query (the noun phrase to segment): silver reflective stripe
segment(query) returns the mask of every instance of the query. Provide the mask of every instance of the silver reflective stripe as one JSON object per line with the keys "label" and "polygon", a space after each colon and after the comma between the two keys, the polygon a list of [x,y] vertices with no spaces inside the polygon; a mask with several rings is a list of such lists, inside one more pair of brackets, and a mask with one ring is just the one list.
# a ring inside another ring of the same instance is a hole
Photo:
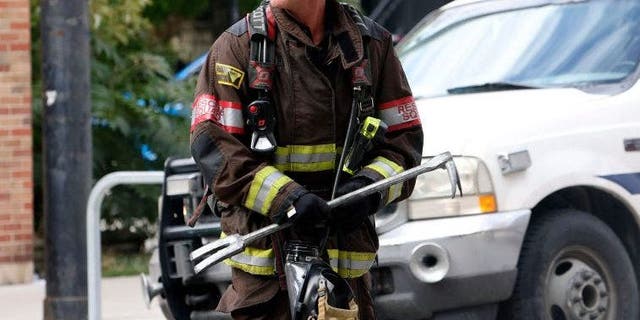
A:
{"label": "silver reflective stripe", "polygon": [[357,270],[367,270],[372,266],[374,261],[362,261],[346,259],[340,259],[338,268],[340,269]]}
{"label": "silver reflective stripe", "polygon": [[222,108],[223,112],[221,122],[222,125],[231,127],[240,128],[244,128],[243,117],[241,109],[229,108]]}
{"label": "silver reflective stripe", "polygon": [[381,161],[377,161],[373,163],[373,164],[385,172],[385,173],[387,173],[382,175],[386,178],[393,176],[396,174],[395,170],[389,165],[386,163]]}
{"label": "silver reflective stripe", "polygon": [[329,262],[330,266],[334,269],[349,270],[368,270],[373,264],[376,260],[367,260],[363,261],[357,260],[345,259],[331,258]]}
{"label": "silver reflective stripe", "polygon": [[245,207],[264,215],[268,214],[274,199],[278,196],[278,192],[287,184],[292,181],[292,179],[283,174],[276,168],[272,166],[266,166],[256,172],[253,180],[250,185],[249,190],[244,203]]}
{"label": "silver reflective stripe", "polygon": [[277,157],[275,161],[284,160],[283,162],[302,163],[311,163],[318,162],[333,161],[335,158],[335,153],[317,153],[315,154],[291,154],[286,157]]}
{"label": "silver reflective stripe", "polygon": [[379,115],[381,120],[385,122],[388,126],[388,131],[391,132],[405,128],[421,125],[418,112],[413,96],[408,96],[406,97],[387,102],[377,105]]}
{"label": "silver reflective stripe", "polygon": [[[366,166],[366,168],[372,169],[380,174],[386,178],[393,176],[404,171],[402,167],[390,160],[380,156],[374,159],[372,163]],[[388,191],[386,197],[385,204],[387,204],[401,196],[403,184],[399,182],[398,184],[391,186]]]}
{"label": "silver reflective stripe", "polygon": [[278,179],[284,176],[282,173],[276,171],[270,174],[263,182],[259,190],[255,201],[254,208],[258,208],[258,210],[254,210],[260,212],[260,208],[263,208],[264,203],[267,199],[270,191],[271,191],[272,187]]}
{"label": "silver reflective stripe", "polygon": [[290,171],[293,172],[314,172],[330,170],[334,170],[337,149],[335,144],[321,144],[317,145],[291,145],[278,147],[275,154],[273,165],[280,170],[284,172]]}
{"label": "silver reflective stripe", "polygon": [[407,120],[403,115],[403,114],[399,112],[398,108],[388,108],[390,109],[379,110],[378,112],[381,120],[385,122],[388,126],[392,126],[400,124],[414,120],[412,119]]}
{"label": "silver reflective stripe", "polygon": [[331,258],[330,261],[330,266],[335,270],[339,269],[338,268],[338,264],[339,262],[338,258]]}
{"label": "silver reflective stripe", "polygon": [[261,257],[251,256],[244,253],[240,253],[230,258],[233,261],[241,264],[262,267],[275,267],[275,259],[273,258]]}

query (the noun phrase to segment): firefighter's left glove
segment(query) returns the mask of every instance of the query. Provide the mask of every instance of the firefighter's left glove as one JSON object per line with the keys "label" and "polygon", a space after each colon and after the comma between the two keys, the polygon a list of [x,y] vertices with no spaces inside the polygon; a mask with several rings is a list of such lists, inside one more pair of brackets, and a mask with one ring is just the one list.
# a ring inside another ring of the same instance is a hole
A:
{"label": "firefighter's left glove", "polygon": [[[332,213],[332,225],[337,228],[347,232],[351,231],[357,228],[371,215],[375,214],[379,208],[381,201],[380,193],[375,193],[361,199],[345,204],[335,208]],[[368,178],[361,176],[351,178],[351,179],[339,186],[336,193],[338,197],[352,192],[362,188],[374,182]]]}
{"label": "firefighter's left glove", "polygon": [[328,216],[331,210],[326,201],[312,193],[305,193],[296,200],[293,204],[295,210],[294,214],[288,217],[294,224],[307,227],[314,227],[326,223]]}

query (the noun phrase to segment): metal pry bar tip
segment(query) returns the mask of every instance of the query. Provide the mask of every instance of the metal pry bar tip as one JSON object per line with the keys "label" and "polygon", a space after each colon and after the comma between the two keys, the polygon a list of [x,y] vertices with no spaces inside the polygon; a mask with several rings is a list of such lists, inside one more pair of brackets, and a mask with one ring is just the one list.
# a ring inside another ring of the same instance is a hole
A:
{"label": "metal pry bar tip", "polygon": [[191,252],[190,257],[191,261],[196,260],[202,257],[211,251],[215,251],[220,250],[239,240],[240,236],[236,234],[232,234],[227,236],[227,237],[215,240],[215,241],[202,246],[199,248]]}
{"label": "metal pry bar tip", "polygon": [[456,186],[459,191],[459,194],[461,198],[463,196],[461,183],[455,162],[454,163],[453,159],[447,162],[446,162],[445,166],[448,174],[452,189],[452,193],[451,198],[455,198],[456,194]]}
{"label": "metal pry bar tip", "polygon": [[[247,245],[258,239],[260,239],[291,226],[291,222],[286,222],[282,224],[272,224],[242,236],[235,234],[220,240],[225,240],[233,237],[233,241],[218,242],[219,240],[215,241],[209,244],[211,246],[205,250],[198,252],[198,258],[209,252],[214,250],[218,250],[194,266],[194,273],[199,273],[203,270],[224,260],[240,253],[247,247]],[[197,250],[191,253],[191,261],[198,259],[193,257]]]}

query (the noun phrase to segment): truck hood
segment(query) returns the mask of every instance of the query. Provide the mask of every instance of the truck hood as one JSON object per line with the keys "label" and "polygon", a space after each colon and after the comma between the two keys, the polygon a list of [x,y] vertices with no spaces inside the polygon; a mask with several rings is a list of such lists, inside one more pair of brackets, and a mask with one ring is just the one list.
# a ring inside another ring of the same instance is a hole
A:
{"label": "truck hood", "polygon": [[[589,110],[610,96],[589,94],[573,88],[563,88],[559,89],[542,89],[518,90],[446,96],[442,97],[418,99],[416,103],[420,114],[425,138],[424,155],[431,155],[450,150],[454,154],[477,155],[493,149],[504,147],[516,148],[521,144],[548,136],[561,134],[560,130],[568,130],[567,122],[571,123],[571,131],[579,130],[581,126],[593,125],[593,122],[607,121],[598,117],[591,116]],[[583,124],[575,125],[576,121]]]}

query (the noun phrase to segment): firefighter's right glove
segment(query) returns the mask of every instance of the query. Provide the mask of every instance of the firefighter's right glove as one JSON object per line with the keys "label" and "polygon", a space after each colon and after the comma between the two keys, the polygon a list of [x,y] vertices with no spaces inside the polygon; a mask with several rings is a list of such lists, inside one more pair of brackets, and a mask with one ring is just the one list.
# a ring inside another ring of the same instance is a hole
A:
{"label": "firefighter's right glove", "polygon": [[292,216],[288,217],[294,224],[310,228],[324,224],[327,220],[331,210],[326,201],[312,193],[305,193],[296,200],[293,204],[293,206],[296,212]]}

